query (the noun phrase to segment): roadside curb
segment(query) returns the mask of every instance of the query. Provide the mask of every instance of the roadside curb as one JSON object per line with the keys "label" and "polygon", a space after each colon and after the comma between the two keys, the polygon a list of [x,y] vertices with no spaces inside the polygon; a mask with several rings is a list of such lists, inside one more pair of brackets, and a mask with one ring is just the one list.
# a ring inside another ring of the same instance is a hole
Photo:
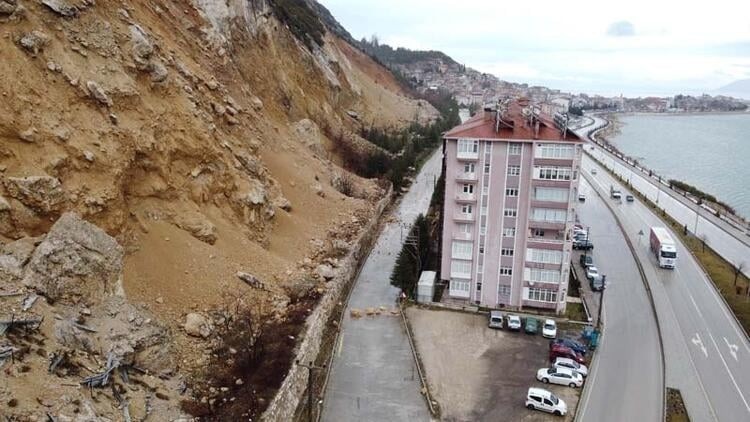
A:
{"label": "roadside curb", "polygon": [[432,416],[438,418],[440,417],[439,407],[433,406],[433,400],[430,391],[429,385],[426,379],[425,372],[423,368],[420,356],[416,348],[412,334],[410,324],[406,315],[405,310],[401,303],[399,303],[399,307],[402,318],[402,320],[412,352],[417,370],[423,390],[423,396],[427,402],[428,407]]}
{"label": "roadside curb", "polygon": [[[664,342],[662,334],[662,330],[656,309],[656,307],[652,292],[641,261],[637,254],[632,242],[625,229],[620,218],[616,213],[614,207],[608,202],[606,197],[601,192],[599,187],[587,176],[582,172],[581,173],[585,179],[590,183],[594,190],[606,205],[616,222],[636,263],[637,268],[642,282],[645,288],[656,324],[659,341],[659,345],[662,368],[662,381],[664,388],[662,391],[662,420],[666,420],[666,359],[664,349]],[[600,162],[587,153],[598,165]],[[607,167],[603,166],[605,170],[609,171]]]}

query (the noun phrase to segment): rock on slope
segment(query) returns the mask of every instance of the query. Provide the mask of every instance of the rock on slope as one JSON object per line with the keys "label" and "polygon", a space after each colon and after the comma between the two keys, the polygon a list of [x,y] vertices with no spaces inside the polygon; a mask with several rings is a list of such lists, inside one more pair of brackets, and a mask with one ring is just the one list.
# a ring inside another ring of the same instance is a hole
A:
{"label": "rock on slope", "polygon": [[[329,160],[336,160],[336,146],[323,129],[354,133],[361,122],[387,126],[404,124],[416,114],[428,118],[435,110],[406,97],[387,73],[332,34],[324,34],[322,45],[300,41],[277,18],[265,0],[193,0],[124,2],[111,0],[0,0],[0,241],[0,295],[18,291],[22,296],[0,296],[0,321],[14,315],[45,317],[37,331],[13,331],[0,347],[23,347],[23,359],[8,370],[8,383],[0,388],[0,406],[21,419],[41,419],[46,412],[64,419],[75,414],[119,420],[122,413],[107,400],[92,400],[75,387],[60,387],[104,369],[110,351],[118,361],[163,376],[144,380],[148,388],[130,387],[125,396],[133,413],[159,411],[177,417],[181,376],[204,364],[211,349],[210,324],[201,326],[209,338],[186,336],[183,325],[189,313],[209,318],[228,293],[239,294],[269,317],[284,312],[290,287],[312,277],[327,238],[351,239],[358,230],[353,221],[366,221],[371,205],[384,192],[371,181],[356,179],[361,195],[346,197],[329,183],[344,172]],[[261,283],[253,287],[234,276],[239,271],[250,271]],[[66,356],[56,371],[47,373],[48,357]]]}

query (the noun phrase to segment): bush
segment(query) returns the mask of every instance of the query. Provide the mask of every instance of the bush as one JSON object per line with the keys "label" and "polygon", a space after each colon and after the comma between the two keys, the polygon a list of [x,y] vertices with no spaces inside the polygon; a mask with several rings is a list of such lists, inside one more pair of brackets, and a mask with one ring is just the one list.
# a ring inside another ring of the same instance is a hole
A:
{"label": "bush", "polygon": [[269,4],[275,16],[283,23],[289,27],[293,35],[311,49],[313,48],[312,42],[316,43],[320,46],[324,45],[323,37],[326,31],[318,16],[308,5],[304,0],[270,0]]}

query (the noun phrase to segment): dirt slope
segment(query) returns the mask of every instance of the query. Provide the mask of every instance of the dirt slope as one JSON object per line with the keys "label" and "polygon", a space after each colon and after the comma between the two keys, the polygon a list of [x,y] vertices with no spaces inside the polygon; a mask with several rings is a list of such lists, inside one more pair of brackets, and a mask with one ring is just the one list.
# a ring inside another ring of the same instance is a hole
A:
{"label": "dirt slope", "polygon": [[[29,338],[19,334],[11,339],[27,350],[22,363],[5,363],[0,389],[0,410],[21,420],[38,420],[48,412],[63,421],[85,413],[118,421],[123,415],[110,391],[99,392],[94,400],[82,389],[69,386],[61,398],[55,391],[105,367],[107,350],[73,351],[69,363],[77,369],[63,373],[47,374],[48,354],[61,345],[54,328],[55,316],[74,315],[86,324],[104,327],[113,296],[128,299],[115,309],[135,305],[161,328],[160,339],[168,346],[175,365],[152,370],[162,376],[141,380],[150,387],[121,393],[141,401],[141,415],[158,408],[167,418],[178,417],[183,376],[205,362],[214,340],[186,335],[183,328],[188,312],[211,316],[211,310],[226,305],[228,295],[243,295],[244,304],[257,307],[266,319],[283,313],[295,282],[312,279],[322,283],[313,271],[331,236],[352,238],[374,202],[384,193],[374,182],[355,178],[357,194],[351,197],[339,193],[330,182],[346,171],[334,165],[337,147],[318,130],[319,126],[354,132],[361,122],[394,127],[436,115],[431,106],[406,97],[387,71],[335,36],[326,34],[324,46],[309,50],[275,19],[266,1],[177,0],[171,1],[0,0],[0,239],[5,243],[45,235],[63,213],[72,211],[116,239],[124,248],[119,290],[64,303],[41,299],[27,312],[20,311],[19,301],[35,290],[0,271],[0,294],[21,291],[21,296],[0,297],[0,322],[13,314],[45,317],[38,331]],[[237,277],[238,270],[253,275],[264,288],[254,288]],[[0,338],[1,349],[10,340]]]}

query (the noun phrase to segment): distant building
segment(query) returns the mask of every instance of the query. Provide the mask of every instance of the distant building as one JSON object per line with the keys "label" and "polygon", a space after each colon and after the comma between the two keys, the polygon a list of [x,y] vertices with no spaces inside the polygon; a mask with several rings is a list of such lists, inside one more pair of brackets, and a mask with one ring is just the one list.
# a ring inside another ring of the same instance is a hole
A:
{"label": "distant building", "polygon": [[445,192],[443,216],[441,278],[449,283],[447,294],[450,300],[482,305],[490,308],[509,307],[517,309],[528,307],[551,309],[559,313],[564,312],[572,245],[570,232],[573,224],[579,177],[582,141],[570,131],[562,132],[544,115],[534,112],[527,100],[519,99],[494,109],[486,109],[444,135]]}

